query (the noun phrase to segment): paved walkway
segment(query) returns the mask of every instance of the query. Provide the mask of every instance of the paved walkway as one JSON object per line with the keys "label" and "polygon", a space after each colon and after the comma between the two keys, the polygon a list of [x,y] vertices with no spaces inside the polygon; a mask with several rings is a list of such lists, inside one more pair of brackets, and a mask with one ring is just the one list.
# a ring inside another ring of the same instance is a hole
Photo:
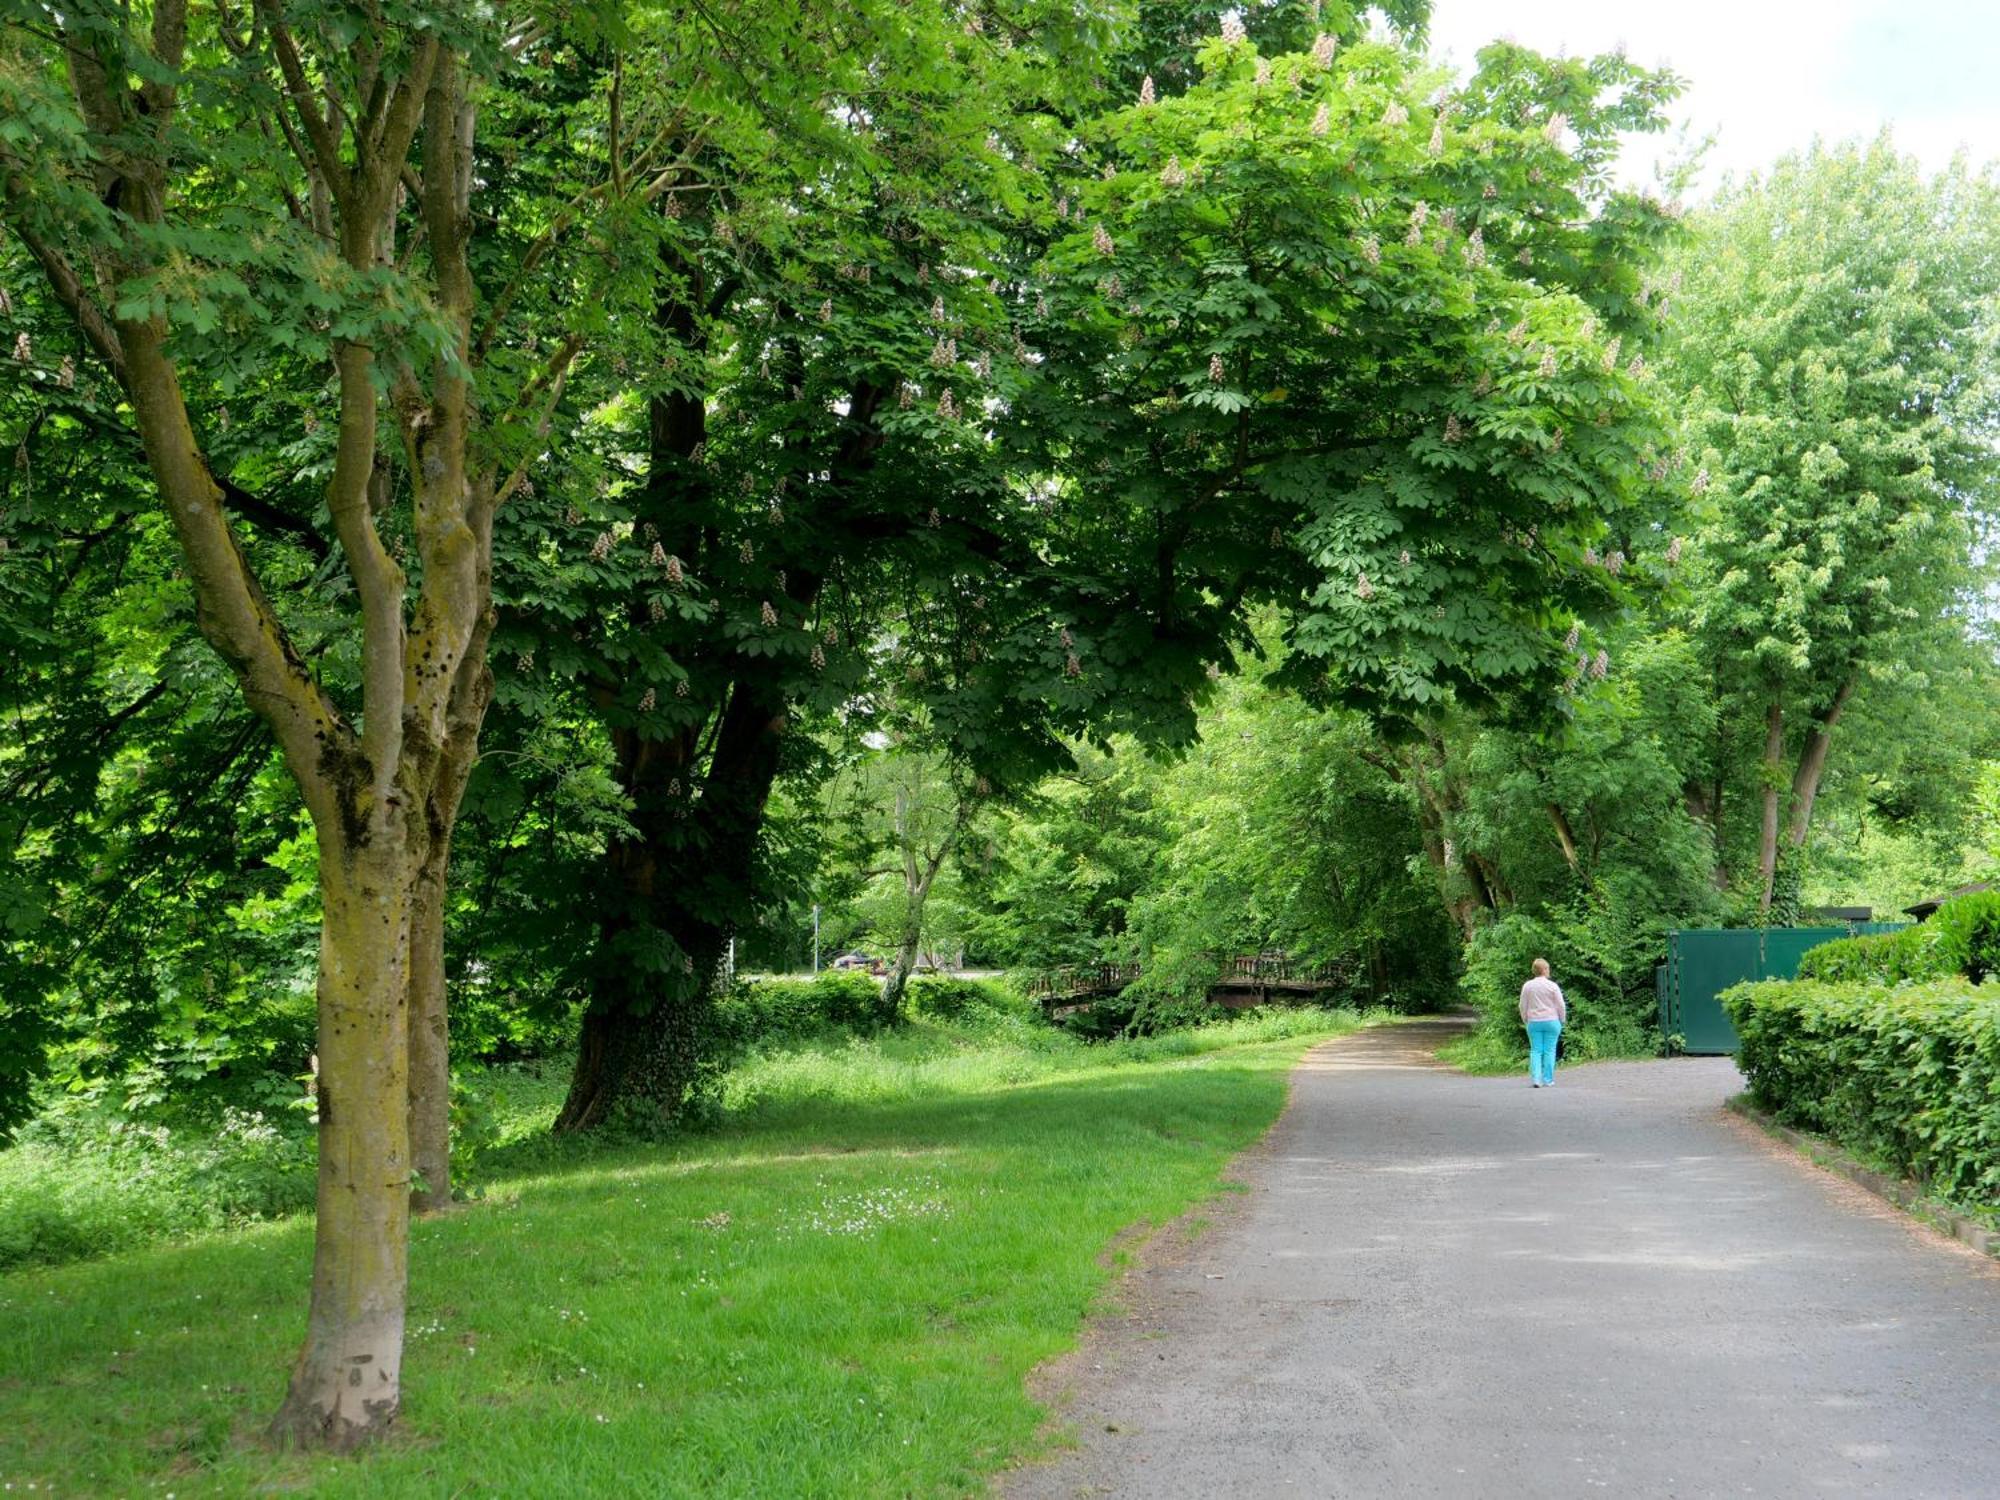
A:
{"label": "paved walkway", "polygon": [[1314,1051],[1298,1071],[1291,1108],[1242,1171],[1250,1188],[1208,1233],[1161,1250],[1121,1293],[1124,1314],[1105,1321],[1076,1357],[1049,1373],[1046,1392],[1081,1448],[1008,1476],[1009,1497],[1497,1497],[2000,1497],[2000,1270],[1802,1162],[1720,1107],[1742,1084],[1729,1059],[1683,1059],[1565,1069],[1555,1090],[1533,1091],[1524,1078],[1471,1079],[1437,1067],[1428,1055],[1450,1023],[1423,1023],[1362,1033]]}

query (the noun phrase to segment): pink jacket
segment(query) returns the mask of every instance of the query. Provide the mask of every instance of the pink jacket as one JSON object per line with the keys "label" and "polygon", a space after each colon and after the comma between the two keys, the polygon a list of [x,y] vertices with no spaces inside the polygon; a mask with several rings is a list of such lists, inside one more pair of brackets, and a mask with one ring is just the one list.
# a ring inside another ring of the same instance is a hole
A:
{"label": "pink jacket", "polygon": [[1523,985],[1520,996],[1519,1010],[1522,1021],[1549,1020],[1566,1021],[1566,1003],[1560,987],[1550,978],[1535,976]]}

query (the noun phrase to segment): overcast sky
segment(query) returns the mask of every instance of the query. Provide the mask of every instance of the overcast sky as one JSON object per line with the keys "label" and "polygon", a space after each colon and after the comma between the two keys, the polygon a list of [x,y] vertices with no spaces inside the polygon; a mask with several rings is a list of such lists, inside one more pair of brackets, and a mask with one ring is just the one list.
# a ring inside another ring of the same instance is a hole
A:
{"label": "overcast sky", "polygon": [[[1889,123],[1900,146],[1936,167],[1962,147],[1975,163],[2000,159],[2000,0],[1434,0],[1432,47],[1467,68],[1480,45],[1501,35],[1549,52],[1596,53],[1622,44],[1636,63],[1670,66],[1688,85],[1674,112],[1694,140],[1715,133],[1701,185],[1711,188],[1725,172],[1752,170],[1813,139],[1870,136]],[[1650,180],[1655,159],[1671,149],[1670,135],[1639,139],[1626,153],[1625,174],[1640,183]]]}

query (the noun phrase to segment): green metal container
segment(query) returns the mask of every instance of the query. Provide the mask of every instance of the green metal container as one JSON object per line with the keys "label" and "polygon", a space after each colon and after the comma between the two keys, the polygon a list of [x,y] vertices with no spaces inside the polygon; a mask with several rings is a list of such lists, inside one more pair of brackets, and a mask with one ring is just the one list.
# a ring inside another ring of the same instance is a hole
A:
{"label": "green metal container", "polygon": [[1667,961],[1655,969],[1661,1031],[1672,1051],[1708,1055],[1731,1054],[1738,1048],[1738,1036],[1718,997],[1725,989],[1750,980],[1795,978],[1801,957],[1814,946],[1845,937],[1901,930],[1905,923],[1860,923],[1808,928],[1692,929],[1669,931]]}

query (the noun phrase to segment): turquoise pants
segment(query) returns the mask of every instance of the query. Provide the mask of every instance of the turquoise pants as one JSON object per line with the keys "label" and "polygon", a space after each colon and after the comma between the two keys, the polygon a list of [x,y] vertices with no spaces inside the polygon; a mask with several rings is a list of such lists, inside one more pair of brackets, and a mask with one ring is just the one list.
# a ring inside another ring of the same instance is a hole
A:
{"label": "turquoise pants", "polygon": [[1552,1085],[1556,1064],[1557,1046],[1563,1023],[1557,1019],[1527,1021],[1526,1025],[1530,1049],[1529,1066],[1532,1082]]}

